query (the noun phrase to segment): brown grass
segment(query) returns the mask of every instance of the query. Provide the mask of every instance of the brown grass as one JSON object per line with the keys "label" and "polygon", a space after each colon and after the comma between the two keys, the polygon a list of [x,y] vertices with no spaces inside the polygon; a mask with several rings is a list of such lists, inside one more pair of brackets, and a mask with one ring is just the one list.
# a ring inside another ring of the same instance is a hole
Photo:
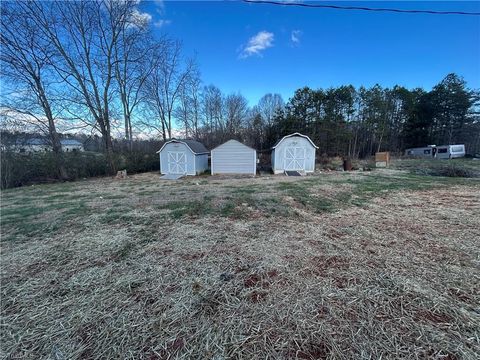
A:
{"label": "brown grass", "polygon": [[[1,285],[2,299],[1,356],[7,358],[89,359],[94,358],[169,359],[253,358],[276,359],[477,359],[480,353],[480,267],[480,184],[473,183],[429,190],[399,190],[382,193],[357,206],[339,204],[335,211],[319,212],[307,205],[296,204],[299,198],[277,190],[279,183],[305,182],[316,194],[335,200],[340,185],[346,190],[356,191],[352,184],[343,182],[361,175],[324,174],[304,179],[277,177],[231,180],[221,177],[192,179],[176,182],[161,182],[155,174],[143,174],[120,181],[103,179],[67,184],[48,185],[4,192],[1,212],[19,209],[25,202],[42,208],[63,185],[71,199],[57,199],[52,203],[65,202],[65,208],[51,208],[2,225]],[[212,205],[233,202],[238,210],[220,211],[213,205],[199,208],[199,213],[185,213],[171,202],[201,200],[207,196]],[[66,214],[80,199],[86,205],[72,216]],[[289,202],[268,202],[280,192]],[[27,224],[41,225],[40,230],[31,229]],[[354,195],[363,198],[365,194],[358,191]],[[252,184],[255,192],[247,193]]]}

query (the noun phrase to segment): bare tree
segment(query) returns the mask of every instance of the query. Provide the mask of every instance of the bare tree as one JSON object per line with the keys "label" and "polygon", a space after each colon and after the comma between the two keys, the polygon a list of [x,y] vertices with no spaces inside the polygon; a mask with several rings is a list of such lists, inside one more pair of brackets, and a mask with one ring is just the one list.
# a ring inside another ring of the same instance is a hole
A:
{"label": "bare tree", "polygon": [[202,96],[204,125],[210,132],[216,132],[218,131],[223,132],[225,128],[224,119],[224,97],[220,89],[213,85],[205,86]]}
{"label": "bare tree", "polygon": [[124,121],[125,138],[129,144],[130,151],[131,150],[133,138],[132,125],[132,118],[136,109],[145,99],[145,93],[143,89],[147,79],[153,70],[153,66],[154,62],[152,60],[156,44],[150,39],[147,26],[148,22],[143,17],[134,16],[129,19],[129,25],[122,27],[120,34],[120,40],[115,45],[115,76],[117,81]]}
{"label": "bare tree", "polygon": [[272,94],[270,93],[265,95],[259,100],[258,107],[258,111],[262,117],[263,120],[267,126],[271,126],[274,117],[276,112],[284,108],[284,102],[280,94]]}
{"label": "bare tree", "polygon": [[8,81],[8,85],[14,93],[9,96],[2,95],[2,107],[6,108],[3,113],[8,115],[14,121],[23,121],[33,126],[35,130],[45,134],[49,140],[56,159],[58,173],[61,179],[68,178],[64,163],[61,144],[56,125],[57,117],[55,111],[56,80],[50,64],[50,60],[52,45],[49,40],[41,37],[36,28],[35,23],[29,17],[24,15],[16,3],[8,2],[2,4],[2,11],[1,34],[0,38],[1,50],[0,58],[2,66],[2,76]]}
{"label": "bare tree", "polygon": [[151,107],[158,118],[160,126],[149,124],[154,128],[160,131],[164,140],[172,138],[172,125],[174,113],[181,92],[194,66],[194,61],[183,61],[181,51],[181,43],[178,41],[166,40],[157,51],[155,55],[155,61],[153,70],[146,82],[145,90]]}
{"label": "bare tree", "polygon": [[25,16],[30,17],[35,23],[38,32],[52,43],[56,52],[55,59],[52,63],[63,82],[71,88],[72,96],[68,99],[74,104],[79,105],[79,109],[83,108],[87,109],[93,121],[91,125],[102,134],[107,159],[111,172],[115,172],[115,165],[113,159],[113,146],[111,134],[111,111],[110,106],[113,96],[113,83],[115,79],[116,48],[126,27],[131,26],[131,18],[137,14],[136,1],[99,1],[80,2],[27,2],[21,3]]}
{"label": "bare tree", "polygon": [[243,95],[239,94],[232,94],[226,97],[225,102],[226,119],[227,131],[229,135],[238,135],[241,131],[245,124],[248,112],[248,101]]}
{"label": "bare tree", "polygon": [[201,110],[201,81],[199,73],[195,66],[193,67],[185,81],[181,86],[179,94],[179,99],[177,107],[175,111],[175,117],[179,123],[183,125],[185,133],[185,137],[189,137],[198,138],[199,133]]}
{"label": "bare tree", "polygon": [[182,84],[179,90],[179,97],[178,104],[174,112],[174,115],[177,121],[177,123],[182,124],[184,130],[184,134],[185,138],[188,138],[191,131],[190,116],[190,98],[189,94],[188,83],[186,82]]}

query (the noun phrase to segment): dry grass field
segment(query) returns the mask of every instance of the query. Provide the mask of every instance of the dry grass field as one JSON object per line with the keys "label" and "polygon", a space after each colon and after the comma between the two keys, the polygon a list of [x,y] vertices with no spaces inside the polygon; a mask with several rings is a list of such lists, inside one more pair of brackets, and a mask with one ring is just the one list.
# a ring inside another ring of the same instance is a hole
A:
{"label": "dry grass field", "polygon": [[2,192],[1,317],[1,356],[5,358],[52,359],[478,359],[480,355],[480,180],[414,175],[404,170],[384,170],[368,172],[327,172],[301,178],[270,176],[238,179],[204,176],[172,181],[160,180],[157,173],[133,175],[124,180],[105,178],[70,183],[37,185]]}

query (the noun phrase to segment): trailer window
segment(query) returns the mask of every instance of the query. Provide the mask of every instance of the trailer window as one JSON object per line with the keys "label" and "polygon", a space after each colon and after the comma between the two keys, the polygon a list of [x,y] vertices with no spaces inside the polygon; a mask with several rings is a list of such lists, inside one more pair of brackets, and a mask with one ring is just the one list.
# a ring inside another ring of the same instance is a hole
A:
{"label": "trailer window", "polygon": [[438,148],[438,153],[447,153],[447,148],[440,148],[439,150]]}
{"label": "trailer window", "polygon": [[463,152],[464,150],[463,146],[455,146],[451,148],[451,151],[454,152]]}
{"label": "trailer window", "polygon": [[431,150],[424,150],[424,154],[430,154],[431,152]]}

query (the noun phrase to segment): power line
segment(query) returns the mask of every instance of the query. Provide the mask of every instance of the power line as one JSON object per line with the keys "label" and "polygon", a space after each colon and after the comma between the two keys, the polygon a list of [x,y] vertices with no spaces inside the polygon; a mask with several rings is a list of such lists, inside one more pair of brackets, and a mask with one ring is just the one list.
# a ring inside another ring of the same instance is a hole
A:
{"label": "power line", "polygon": [[341,10],[357,10],[364,11],[383,12],[406,13],[430,14],[439,15],[463,15],[480,16],[479,12],[448,11],[422,10],[397,9],[393,8],[376,8],[353,6],[344,6],[332,5],[318,4],[308,3],[286,2],[279,1],[261,0],[241,0],[244,2],[248,3],[265,4],[287,6],[293,6],[311,8],[323,8]]}

